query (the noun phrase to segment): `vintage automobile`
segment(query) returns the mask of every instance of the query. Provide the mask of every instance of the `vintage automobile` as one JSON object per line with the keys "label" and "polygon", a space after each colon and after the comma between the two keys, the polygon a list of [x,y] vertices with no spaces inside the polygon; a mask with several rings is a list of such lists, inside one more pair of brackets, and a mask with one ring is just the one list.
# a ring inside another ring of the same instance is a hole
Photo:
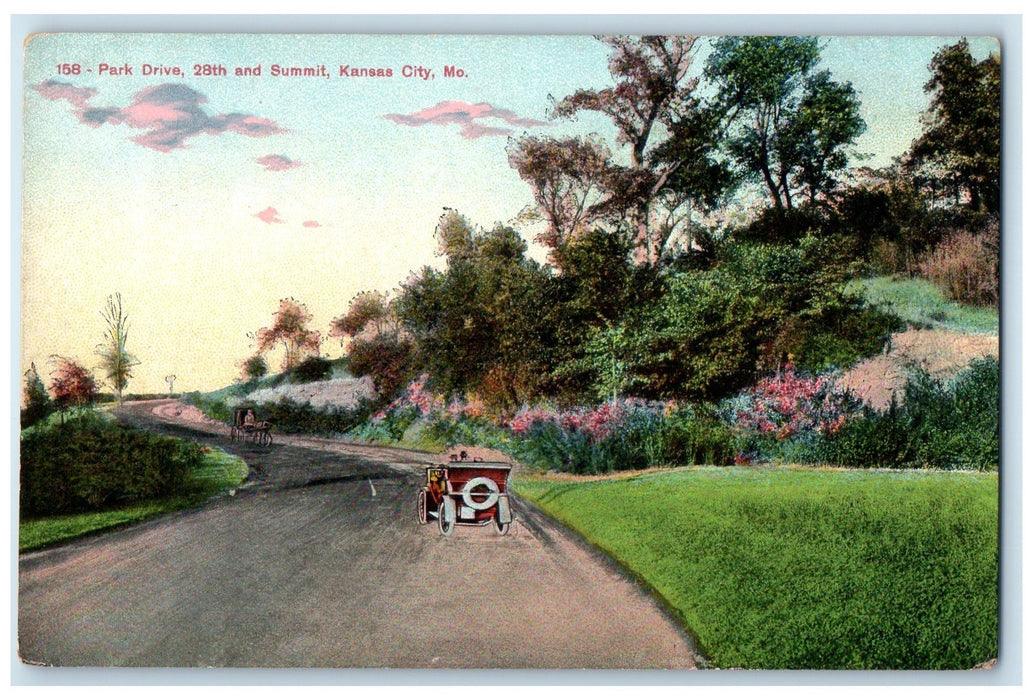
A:
{"label": "vintage automobile", "polygon": [[513,518],[506,486],[512,465],[502,462],[468,461],[455,459],[447,464],[439,464],[426,467],[426,481],[419,494],[417,511],[419,522],[425,524],[432,518],[436,519],[440,533],[449,537],[457,524],[484,526],[492,524],[499,535],[507,534]]}

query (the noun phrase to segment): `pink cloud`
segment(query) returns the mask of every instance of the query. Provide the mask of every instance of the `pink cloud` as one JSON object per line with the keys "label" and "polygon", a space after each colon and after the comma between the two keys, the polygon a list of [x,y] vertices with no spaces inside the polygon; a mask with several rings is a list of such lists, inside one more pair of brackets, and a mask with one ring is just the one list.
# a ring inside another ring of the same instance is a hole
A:
{"label": "pink cloud", "polygon": [[238,113],[210,115],[201,107],[209,101],[206,96],[185,85],[167,83],[146,88],[138,92],[127,107],[94,107],[88,103],[97,94],[96,90],[48,80],[33,87],[45,98],[52,100],[65,100],[77,108],[77,116],[82,123],[95,127],[106,124],[121,125],[146,132],[135,136],[132,140],[142,146],[163,152],[185,147],[186,140],[203,133],[211,135],[232,132],[253,137],[260,137],[281,133],[285,130],[271,120],[253,115]]}
{"label": "pink cloud", "polygon": [[299,161],[293,160],[286,156],[275,154],[270,154],[259,158],[255,160],[268,171],[281,171],[299,167],[303,164]]}
{"label": "pink cloud", "polygon": [[446,125],[455,124],[460,126],[460,135],[469,140],[486,136],[502,136],[510,134],[513,130],[508,128],[483,124],[478,120],[496,120],[512,126],[545,126],[545,122],[519,116],[511,110],[495,107],[487,103],[472,104],[458,101],[445,101],[433,106],[408,114],[386,114],[381,117],[401,124],[414,127],[429,125]]}
{"label": "pink cloud", "polygon": [[265,223],[267,224],[280,223],[284,223],[284,220],[280,219],[278,212],[275,208],[269,207],[264,210],[254,215]]}
{"label": "pink cloud", "polygon": [[310,228],[317,228],[321,226],[318,221],[310,220],[303,222],[303,227]]}
{"label": "pink cloud", "polygon": [[33,87],[45,98],[54,101],[65,100],[80,110],[87,109],[90,100],[98,93],[95,89],[77,87],[70,84],[50,79]]}

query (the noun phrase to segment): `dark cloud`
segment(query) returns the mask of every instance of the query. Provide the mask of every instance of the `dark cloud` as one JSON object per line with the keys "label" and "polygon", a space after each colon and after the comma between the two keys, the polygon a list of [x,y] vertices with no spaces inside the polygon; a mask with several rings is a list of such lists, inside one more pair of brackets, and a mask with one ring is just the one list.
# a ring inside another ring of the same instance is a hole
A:
{"label": "dark cloud", "polygon": [[543,126],[548,123],[528,118],[521,117],[511,110],[495,107],[487,103],[472,104],[458,101],[446,101],[410,114],[386,114],[381,117],[403,125],[418,127],[429,125],[446,125],[455,124],[460,126],[460,135],[469,140],[486,136],[504,136],[512,133],[513,129],[487,125],[481,122],[496,120],[512,126]]}
{"label": "dark cloud", "polygon": [[238,113],[209,115],[201,106],[209,101],[204,95],[183,84],[162,84],[140,90],[127,107],[94,107],[88,103],[97,94],[95,89],[77,87],[57,81],[48,80],[33,87],[44,97],[51,100],[65,100],[77,108],[77,115],[82,123],[96,127],[106,124],[122,124],[144,132],[131,139],[144,147],[164,152],[184,147],[187,140],[202,133],[213,135],[231,132],[253,137],[262,137],[285,131],[272,120],[248,114]]}

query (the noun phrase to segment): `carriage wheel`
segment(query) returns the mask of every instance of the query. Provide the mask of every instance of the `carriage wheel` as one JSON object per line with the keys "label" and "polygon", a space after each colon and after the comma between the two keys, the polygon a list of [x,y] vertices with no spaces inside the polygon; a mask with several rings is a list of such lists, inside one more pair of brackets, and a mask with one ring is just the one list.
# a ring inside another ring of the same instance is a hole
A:
{"label": "carriage wheel", "polygon": [[427,493],[425,490],[421,490],[418,496],[418,505],[417,509],[418,521],[422,524],[426,524],[427,520]]}

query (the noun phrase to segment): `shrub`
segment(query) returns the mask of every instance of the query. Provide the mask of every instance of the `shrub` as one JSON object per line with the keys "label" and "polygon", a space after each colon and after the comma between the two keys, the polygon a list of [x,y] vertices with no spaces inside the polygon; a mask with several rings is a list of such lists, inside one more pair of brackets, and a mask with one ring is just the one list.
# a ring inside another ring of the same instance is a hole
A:
{"label": "shrub", "polygon": [[370,339],[354,339],[351,344],[348,359],[348,369],[355,377],[368,376],[373,380],[375,389],[380,397],[385,400],[392,398],[412,376],[413,356],[413,347],[411,341],[404,339],[397,339],[382,334]]}
{"label": "shrub", "polygon": [[514,438],[504,449],[512,452],[516,458],[536,468],[582,474],[593,474],[639,469],[659,464],[730,464],[734,456],[734,437],[729,429],[721,423],[712,407],[681,407],[628,399],[603,404],[591,409],[578,409],[558,413],[542,409],[523,410],[508,423]]}
{"label": "shrub", "polygon": [[301,362],[290,370],[290,380],[294,383],[305,383],[329,379],[332,369],[332,365],[329,359],[316,356],[310,356]]}
{"label": "shrub", "polygon": [[273,403],[261,404],[255,407],[255,412],[261,419],[270,421],[277,431],[285,433],[305,433],[325,435],[345,434],[362,423],[369,417],[372,405],[366,400],[361,400],[353,407],[337,407],[329,406],[319,410],[307,403],[301,404],[285,399]]}
{"label": "shrub", "polygon": [[146,433],[104,420],[91,412],[83,412],[41,429],[28,432],[21,438],[21,463],[20,498],[21,516],[28,517],[83,512],[136,503],[151,499],[177,495],[187,487],[187,476],[201,464],[202,448],[194,443]]}
{"label": "shrub", "polygon": [[251,381],[260,379],[266,375],[268,371],[268,367],[265,358],[260,354],[256,354],[243,361],[241,365],[242,374],[244,381]]}
{"label": "shrub", "polygon": [[57,407],[62,410],[72,407],[79,407],[91,405],[96,399],[98,389],[95,379],[90,371],[73,359],[57,356],[52,358],[56,366],[52,374],[53,378],[50,385],[50,391],[54,397],[54,402]]}
{"label": "shrub", "polygon": [[961,303],[982,306],[996,307],[999,300],[999,222],[989,221],[979,232],[954,231],[930,252],[919,261],[919,268],[922,274],[934,282],[949,299]]}
{"label": "shrub", "polygon": [[25,386],[23,394],[24,407],[21,412],[20,421],[23,429],[33,425],[49,416],[56,409],[33,363],[25,374]]}
{"label": "shrub", "polygon": [[987,357],[976,361],[951,381],[941,385],[924,372],[916,370],[909,379],[902,402],[894,401],[885,413],[866,410],[860,418],[847,423],[843,430],[823,441],[814,456],[816,460],[847,466],[898,468],[928,468],[997,471],[999,467],[1000,402],[1000,382],[999,363],[996,358]]}

